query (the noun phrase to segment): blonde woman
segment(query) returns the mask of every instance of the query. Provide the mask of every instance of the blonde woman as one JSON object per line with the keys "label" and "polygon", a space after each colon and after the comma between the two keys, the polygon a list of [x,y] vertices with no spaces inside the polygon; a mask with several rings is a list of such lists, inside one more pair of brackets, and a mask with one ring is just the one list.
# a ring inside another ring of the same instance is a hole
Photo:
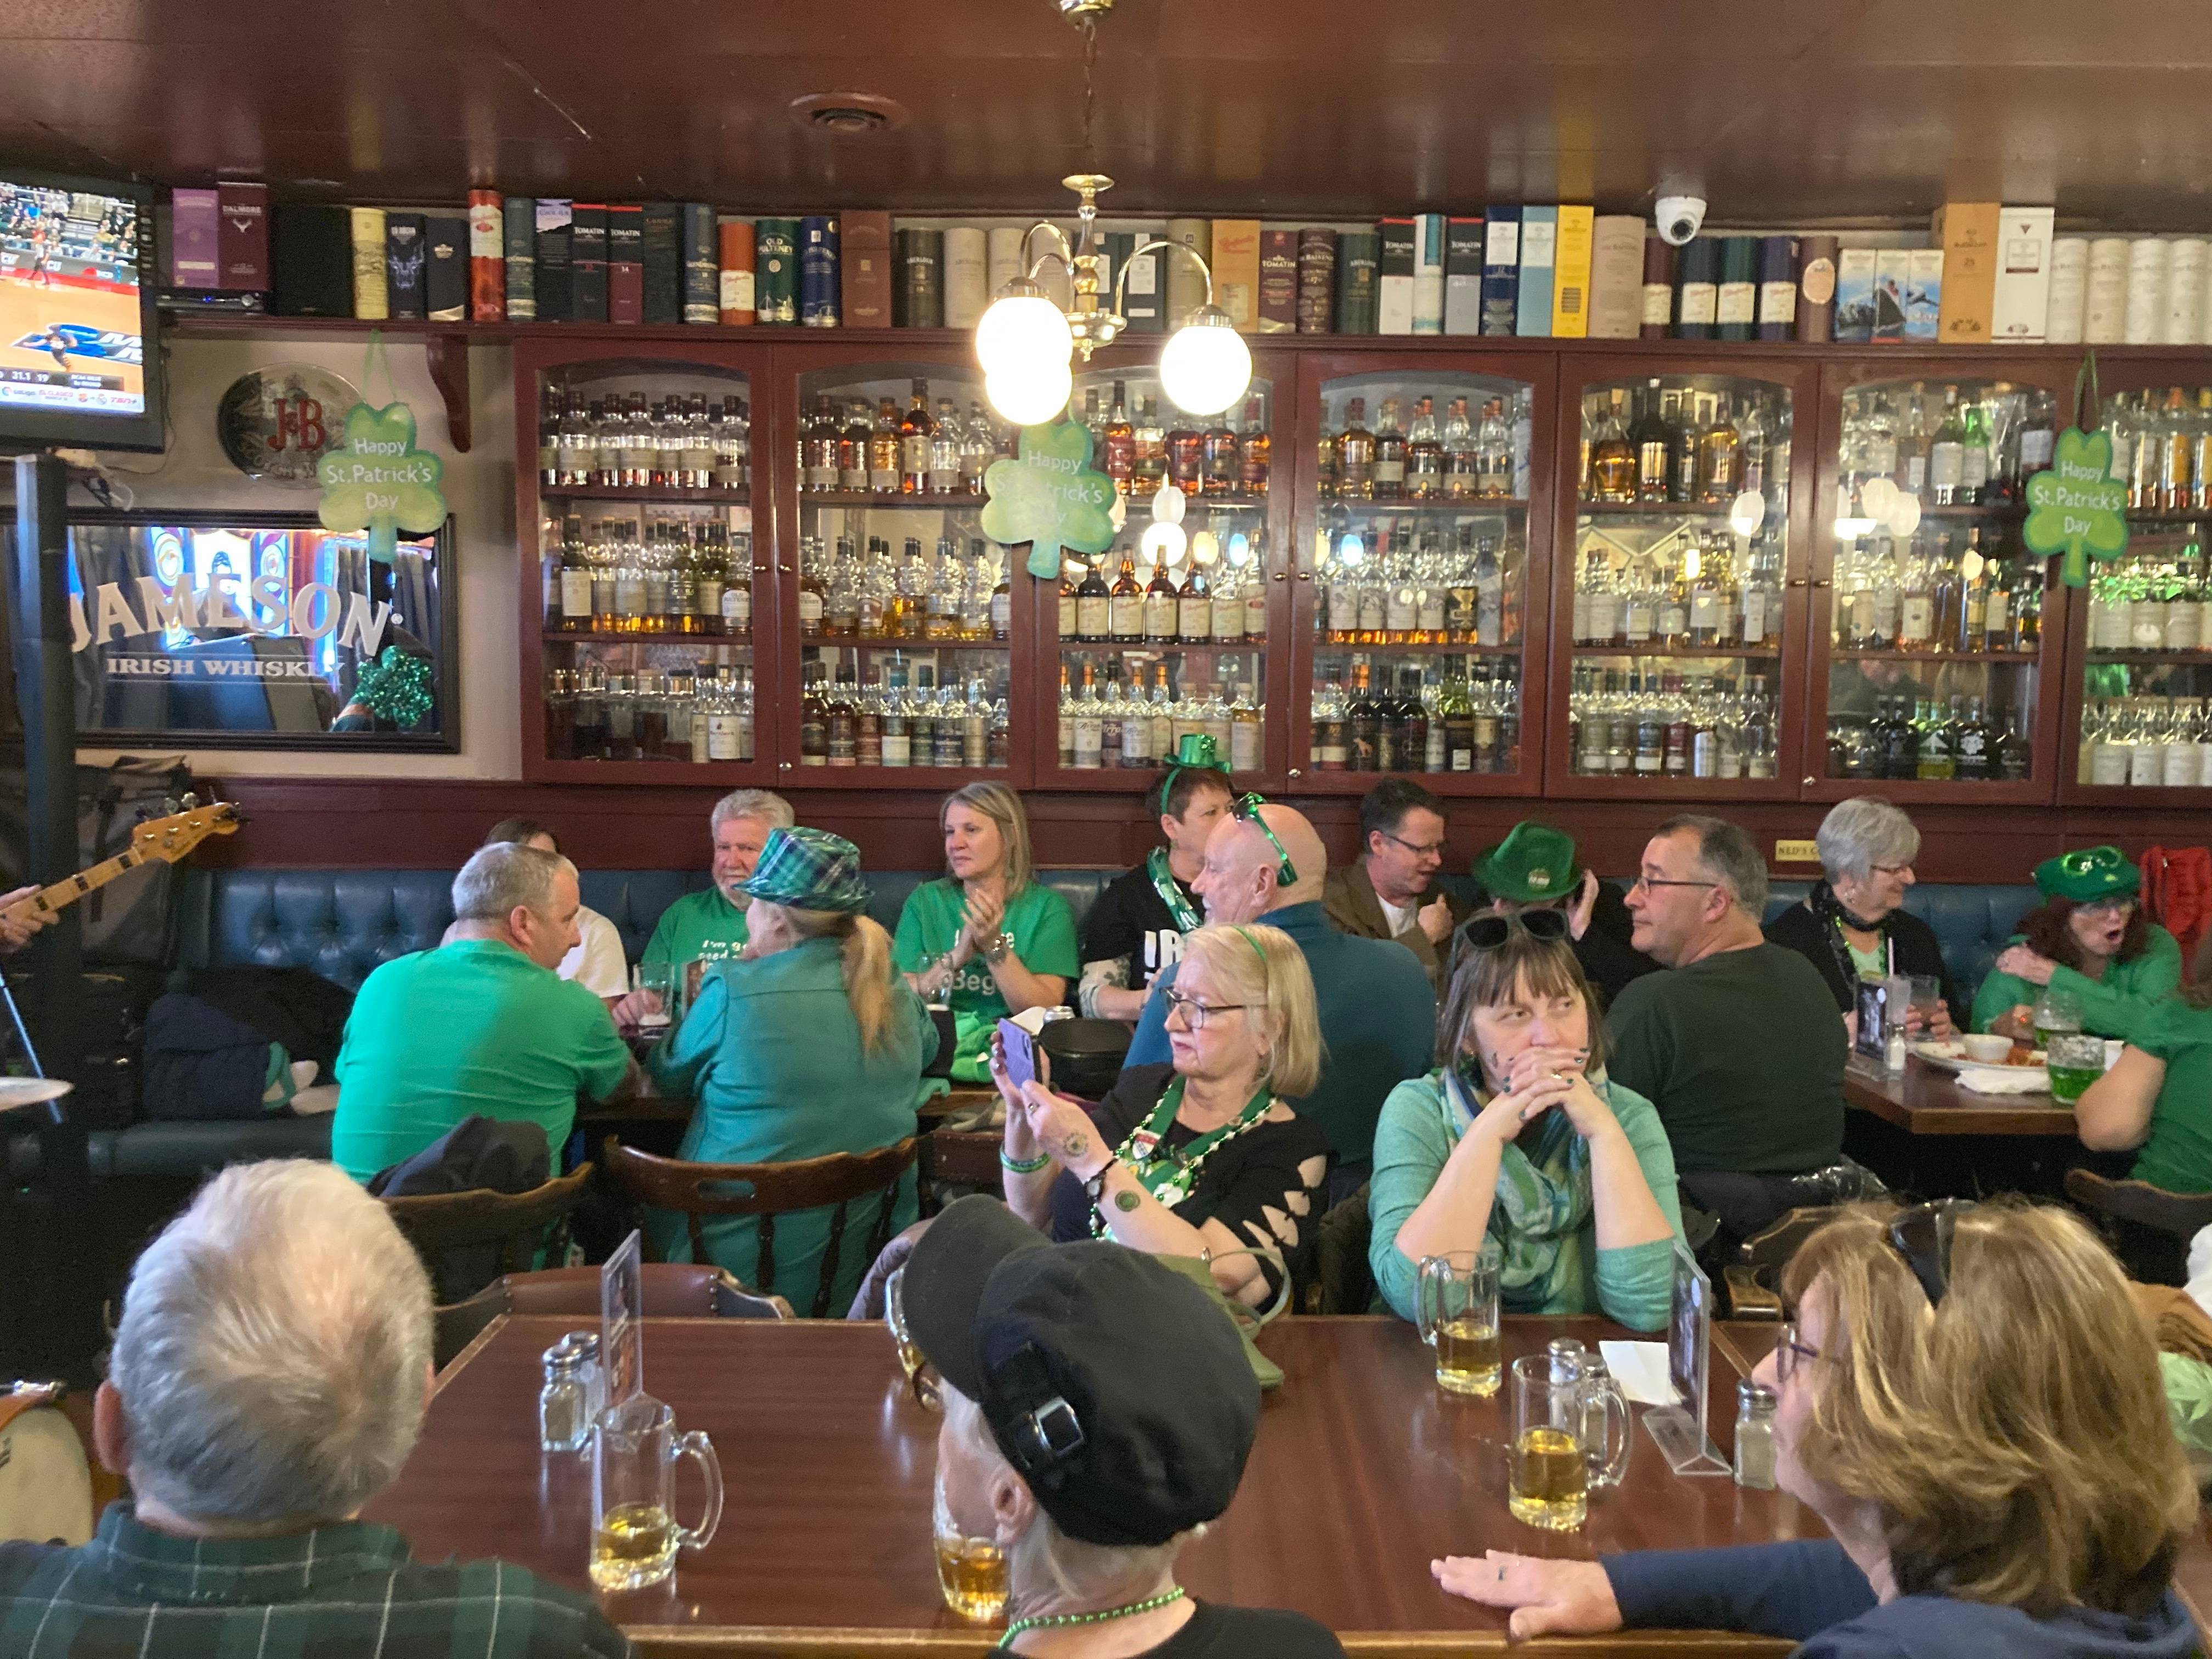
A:
{"label": "blonde woman", "polygon": [[988,1046],[998,1019],[1034,1007],[1060,1006],[1081,968],[1073,914],[1063,896],[1036,882],[1028,825],[1019,795],[1004,784],[978,781],[947,796],[939,811],[948,874],[918,888],[907,898],[895,939],[897,965],[917,992],[951,1007],[957,1031],[952,1075],[972,1083],[988,1079]]}
{"label": "blonde woman", "polygon": [[1273,1300],[1283,1281],[1273,1262],[1249,1252],[1271,1249],[1292,1264],[1308,1245],[1327,1170],[1328,1139],[1318,1126],[1283,1103],[1313,1089],[1322,1057],[1312,980],[1298,945],[1279,928],[1218,924],[1188,934],[1176,981],[1166,992],[1170,1063],[1127,1066],[1094,1115],[1048,1091],[1048,1078],[1016,1089],[998,1064],[992,1073],[1008,1106],[1002,1158],[1007,1202],[1019,1217],[1061,1242],[1103,1237],[1152,1254],[1200,1257],[1224,1292],[1256,1307]]}
{"label": "blonde woman", "polygon": [[1852,1210],[1810,1237],[1786,1269],[1784,1289],[1797,1316],[1753,1375],[1776,1392],[1777,1483],[1826,1523],[1830,1539],[1742,1547],[1621,1554],[1592,1564],[1501,1553],[1433,1563],[1444,1589],[1512,1613],[1512,1636],[1601,1632],[1626,1626],[1735,1628],[1802,1641],[1798,1654],[1831,1659],[1940,1654],[2056,1659],[2179,1659],[2200,1650],[2191,1619],[2170,1584],[2176,1554],[2198,1520],[2195,1487],[2168,1419],[2154,1340],[2112,1255],[2075,1217],[2057,1208],[1948,1201],[1901,1212]]}
{"label": "blonde woman", "polygon": [[[863,913],[870,898],[852,842],[819,830],[778,828],[770,832],[756,867],[745,882],[749,939],[738,960],[708,964],[697,1000],[650,1065],[662,1087],[697,1102],[678,1156],[702,1162],[777,1162],[876,1150],[914,1133],[914,1106],[922,1070],[935,1052],[936,1032],[919,1000],[894,971],[887,933]],[[781,1294],[803,1312],[815,1306],[831,1211],[823,1210],[777,1218],[774,1285],[757,1282],[757,1219],[710,1217],[702,1225],[709,1256],[752,1287]],[[656,1213],[653,1231],[663,1260],[689,1260],[688,1237],[682,1217]],[[868,1263],[847,1249],[830,1305],[842,1310],[850,1301]],[[897,1194],[894,1228],[914,1221],[916,1198],[910,1171]]]}

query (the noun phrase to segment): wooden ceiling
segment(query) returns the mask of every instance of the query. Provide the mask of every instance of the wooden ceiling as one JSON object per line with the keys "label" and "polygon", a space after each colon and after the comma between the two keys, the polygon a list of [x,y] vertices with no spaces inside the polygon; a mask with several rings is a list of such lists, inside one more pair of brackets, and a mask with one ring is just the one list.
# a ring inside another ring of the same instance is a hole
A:
{"label": "wooden ceiling", "polygon": [[[1123,0],[1099,30],[1097,163],[1122,182],[1109,209],[1347,219],[1499,200],[1588,199],[1614,211],[1645,207],[1662,179],[1708,197],[1715,224],[1840,223],[1917,218],[1946,198],[2057,204],[2063,219],[2125,228],[2212,228],[2212,6],[2204,0],[1624,0],[1493,6],[1457,0]],[[453,200],[474,183],[523,194],[696,198],[761,210],[846,205],[1007,212],[1060,208],[1057,179],[1082,165],[1080,41],[1046,0],[352,0],[272,7],[264,0],[0,0],[0,161],[191,183],[226,172],[277,180],[284,195]],[[804,127],[790,106],[805,94],[854,93],[896,99],[910,114],[901,129],[843,137]]]}

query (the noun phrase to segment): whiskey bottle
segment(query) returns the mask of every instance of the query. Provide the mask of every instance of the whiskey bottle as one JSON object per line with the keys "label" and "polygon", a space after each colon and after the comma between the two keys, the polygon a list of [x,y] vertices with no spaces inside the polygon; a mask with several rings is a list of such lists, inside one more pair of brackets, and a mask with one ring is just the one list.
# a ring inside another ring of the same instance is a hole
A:
{"label": "whiskey bottle", "polygon": [[1954,385],[1945,387],[1945,409],[1929,453],[1929,485],[1935,505],[1959,504],[1964,471],[1965,426],[1958,404],[1958,389]]}
{"label": "whiskey bottle", "polygon": [[904,539],[896,577],[896,609],[893,617],[896,638],[922,641],[927,637],[929,617],[930,568],[923,558],[921,538],[909,537]]}
{"label": "whiskey bottle", "polygon": [[1442,437],[1442,495],[1448,500],[1474,499],[1478,492],[1478,471],[1475,432],[1468,411],[1468,398],[1462,397],[1451,400]]}
{"label": "whiskey bottle", "polygon": [[1209,497],[1234,495],[1238,490],[1241,459],[1239,439],[1225,411],[1203,433],[1203,493]]}
{"label": "whiskey bottle", "polygon": [[835,768],[852,768],[858,763],[858,738],[859,713],[854,668],[848,666],[840,670],[836,684],[825,701],[826,765]]}
{"label": "whiskey bottle", "polygon": [[868,440],[868,489],[876,494],[895,495],[899,493],[902,445],[899,420],[894,400],[886,397],[878,402],[876,422]]}
{"label": "whiskey bottle", "polygon": [[1636,498],[1636,452],[1631,442],[1623,416],[1624,389],[1612,388],[1608,404],[1600,415],[1592,434],[1588,472],[1585,483],[1587,499],[1605,503],[1632,503]]}
{"label": "whiskey bottle", "polygon": [[845,422],[840,428],[838,445],[838,489],[853,492],[865,492],[869,489],[868,464],[870,427],[866,402],[857,400],[848,406]]}
{"label": "whiskey bottle", "polygon": [[1895,646],[1899,651],[1924,652],[1935,649],[1935,583],[1931,562],[1917,539],[1908,554],[1901,588]]}
{"label": "whiskey bottle", "polygon": [[1145,592],[1138,580],[1133,549],[1124,545],[1120,570],[1111,591],[1109,626],[1105,637],[1115,641],[1135,642],[1143,640],[1145,630]]}
{"label": "whiskey bottle", "polygon": [[1941,715],[1932,697],[1917,700],[1913,720],[1918,738],[1917,767],[1914,775],[1921,781],[1949,781],[1956,776],[1954,735],[1948,723]]}
{"label": "whiskey bottle", "polygon": [[1344,499],[1372,499],[1375,494],[1375,436],[1364,427],[1364,399],[1357,397],[1349,400],[1344,426],[1334,439],[1336,494]]}
{"label": "whiskey bottle", "polygon": [[934,641],[958,641],[962,635],[962,610],[964,589],[954,544],[950,538],[940,538],[937,544],[934,561],[928,580],[925,637]]}
{"label": "whiskey bottle", "polygon": [[1993,769],[1995,734],[1984,719],[1982,699],[1976,697],[1966,702],[1964,717],[1957,716],[1960,698],[1951,699],[1956,728],[1954,775],[1960,781],[1986,781],[1995,775]]}
{"label": "whiskey bottle", "polygon": [[[1002,642],[1011,637],[1011,567],[1003,562],[997,568],[997,580],[989,594],[988,609],[989,637]],[[1073,621],[1066,614],[1073,609],[1073,594],[1063,580],[1060,605],[1064,621]]]}
{"label": "whiskey bottle", "polygon": [[970,495],[984,495],[984,477],[990,465],[999,458],[994,435],[980,403],[971,401],[968,419],[963,429],[959,447],[962,493]]}
{"label": "whiskey bottle", "polygon": [[1369,665],[1364,659],[1355,659],[1352,668],[1353,681],[1351,701],[1345,714],[1345,767],[1350,771],[1371,773],[1378,770],[1382,741],[1382,712],[1370,692]]}
{"label": "whiskey bottle", "polygon": [[563,519],[557,590],[559,613],[555,621],[562,632],[588,632],[592,627],[592,575],[581,517],[574,514]]}
{"label": "whiskey bottle", "polygon": [[816,398],[815,409],[802,439],[802,488],[811,492],[836,490],[840,485],[840,451],[843,434],[835,417],[830,396],[823,393]]}
{"label": "whiskey bottle", "polygon": [[1960,562],[1951,558],[1948,537],[1939,538],[1932,560],[1929,587],[1932,602],[1933,628],[1929,648],[1936,652],[1958,653],[1966,649],[1966,584]]}
{"label": "whiskey bottle", "polygon": [[798,602],[800,637],[813,640],[822,637],[826,605],[826,592],[821,565],[819,542],[812,538],[802,538]]}
{"label": "whiskey bottle", "polygon": [[[1084,642],[1103,642],[1112,637],[1111,619],[1111,592],[1103,576],[1102,566],[1095,558],[1088,566],[1075,594],[1076,623],[1072,637]],[[1129,566],[1126,571],[1133,582],[1133,566]]]}
{"label": "whiskey bottle", "polygon": [[1710,398],[1686,390],[1680,394],[1677,421],[1670,434],[1669,458],[1670,468],[1668,501],[1690,504],[1697,501],[1700,440],[1705,426],[1710,423]]}
{"label": "whiskey bottle", "polygon": [[1243,429],[1240,434],[1239,485],[1243,495],[1260,498],[1267,493],[1270,472],[1271,438],[1261,419],[1261,402],[1256,398],[1248,400],[1243,415]]}
{"label": "whiskey bottle", "polygon": [[1477,433],[1477,496],[1485,499],[1501,500],[1512,498],[1516,468],[1513,427],[1505,416],[1503,400],[1493,398],[1486,404]]}
{"label": "whiskey bottle", "polygon": [[1371,496],[1377,500],[1400,500],[1406,495],[1407,443],[1400,425],[1400,404],[1397,398],[1384,398],[1374,436],[1371,477]]}
{"label": "whiskey bottle", "polygon": [[1340,771],[1347,769],[1346,702],[1341,687],[1332,683],[1316,686],[1312,713],[1312,764],[1318,769]]}
{"label": "whiskey bottle", "polygon": [[1176,591],[1176,636],[1186,645],[1205,645],[1212,638],[1212,602],[1211,586],[1206,573],[1195,558],[1188,560],[1184,578]]}
{"label": "whiskey bottle", "polygon": [[826,767],[828,763],[828,700],[823,691],[824,667],[819,662],[810,662],[804,666],[800,714],[800,764],[806,767]]}
{"label": "whiskey bottle", "polygon": [[949,397],[937,399],[934,428],[931,437],[928,478],[928,492],[938,495],[955,495],[962,490],[961,447],[962,434],[954,404]]}
{"label": "whiskey bottle", "polygon": [[1154,563],[1152,576],[1145,589],[1142,607],[1143,638],[1151,644],[1172,644],[1177,640],[1178,600],[1176,586],[1170,577],[1164,559]]}
{"label": "whiskey bottle", "polygon": [[1146,398],[1141,402],[1139,417],[1133,432],[1132,480],[1134,489],[1146,494],[1154,493],[1167,476],[1167,438],[1158,416],[1156,398]]}
{"label": "whiskey bottle", "polygon": [[1103,457],[1097,465],[1114,480],[1117,489],[1127,495],[1134,477],[1135,429],[1128,416],[1125,382],[1117,379],[1113,384],[1113,402],[1105,424]]}
{"label": "whiskey bottle", "polygon": [[1633,499],[1641,503],[1662,502],[1668,500],[1668,434],[1660,412],[1662,396],[1661,382],[1656,377],[1649,380],[1628,436],[1635,458],[1635,487]]}
{"label": "whiskey bottle", "polygon": [[1995,772],[2003,781],[2026,781],[2032,774],[2032,747],[2019,728],[2022,712],[2016,708],[2007,711],[2002,728],[1996,741]]}
{"label": "whiskey bottle", "polygon": [[[884,686],[881,716],[883,765],[906,769],[915,763],[911,737],[911,723],[905,669],[896,665],[889,669]],[[1066,690],[1063,670],[1063,699]]]}
{"label": "whiskey bottle", "polygon": [[1201,493],[1204,478],[1205,435],[1188,417],[1165,434],[1166,478],[1188,495],[1195,496]]}
{"label": "whiskey bottle", "polygon": [[1440,498],[1443,492],[1443,449],[1434,414],[1432,398],[1424,396],[1416,402],[1414,417],[1407,437],[1405,464],[1405,494],[1408,499],[1426,501]]}
{"label": "whiskey bottle", "polygon": [[911,404],[899,422],[899,491],[906,495],[927,494],[930,490],[930,467],[934,424],[929,415],[927,381],[917,378],[911,382]]}
{"label": "whiskey bottle", "polygon": [[1726,506],[1733,501],[1740,488],[1741,435],[1730,415],[1730,398],[1724,393],[1714,396],[1712,419],[1699,438],[1698,501],[1709,506]]}
{"label": "whiskey bottle", "polygon": [[1082,687],[1073,710],[1072,766],[1079,769],[1097,769],[1102,764],[1103,740],[1103,712],[1097,693],[1094,666],[1087,659],[1082,665]]}

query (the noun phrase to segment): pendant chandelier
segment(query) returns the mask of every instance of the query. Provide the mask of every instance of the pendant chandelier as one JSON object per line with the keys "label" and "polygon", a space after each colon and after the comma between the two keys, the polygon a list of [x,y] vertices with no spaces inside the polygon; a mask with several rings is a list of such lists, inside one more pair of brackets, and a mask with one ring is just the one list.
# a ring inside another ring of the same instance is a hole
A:
{"label": "pendant chandelier", "polygon": [[[1061,183],[1079,197],[1077,233],[1073,239],[1050,221],[1035,223],[1023,237],[1023,273],[1006,284],[976,325],[975,348],[989,404],[1002,417],[1021,426],[1055,420],[1066,408],[1073,391],[1072,358],[1079,351],[1086,364],[1099,348],[1111,343],[1128,325],[1122,307],[1129,266],[1158,250],[1195,262],[1206,281],[1206,301],[1170,333],[1158,361],[1162,389],[1171,403],[1194,416],[1224,411],[1245,394],[1252,374],[1249,348],[1227,314],[1214,304],[1212,276],[1206,260],[1186,244],[1153,240],[1134,249],[1107,288],[1102,276],[1108,264],[1097,227],[1097,198],[1115,182],[1101,172],[1069,174]],[[1091,155],[1096,20],[1110,10],[1111,0],[1053,0],[1085,36],[1084,148],[1086,160]],[[1066,272],[1073,298],[1064,313],[1036,279],[1052,263]],[[1055,241],[1032,258],[1030,248],[1040,235]]]}

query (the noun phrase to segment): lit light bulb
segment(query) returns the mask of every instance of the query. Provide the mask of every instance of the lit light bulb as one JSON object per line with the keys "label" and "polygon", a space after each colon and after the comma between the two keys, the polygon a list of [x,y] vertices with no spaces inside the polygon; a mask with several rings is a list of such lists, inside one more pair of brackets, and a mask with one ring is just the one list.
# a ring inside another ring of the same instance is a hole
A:
{"label": "lit light bulb", "polygon": [[1860,488],[1861,502],[1865,514],[1876,520],[1887,520],[1901,494],[1893,481],[1886,476],[1868,479]]}
{"label": "lit light bulb", "polygon": [[1190,538],[1190,554],[1194,562],[1200,566],[1212,566],[1220,556],[1219,542],[1214,532],[1210,531],[1199,531]]}
{"label": "lit light bulb", "polygon": [[1188,500],[1179,487],[1170,483],[1164,483],[1152,497],[1152,510],[1154,521],[1168,524],[1181,524],[1185,515]]}
{"label": "lit light bulb", "polygon": [[1181,560],[1186,546],[1186,538],[1179,524],[1156,522],[1146,529],[1140,542],[1140,550],[1147,554],[1153,562],[1172,564]]}
{"label": "lit light bulb", "polygon": [[1163,390],[1175,405],[1194,416],[1223,412],[1244,394],[1250,383],[1252,368],[1249,348],[1224,312],[1209,304],[1199,308],[1186,324],[1170,337],[1161,354],[1159,370]]}
{"label": "lit light bulb", "polygon": [[975,354],[986,376],[1016,374],[1028,365],[1044,362],[1068,362],[1073,344],[1066,317],[1036,283],[1018,278],[1011,283],[980,319],[975,333]]}
{"label": "lit light bulb", "polygon": [[1031,359],[1013,373],[985,375],[985,392],[988,401],[1001,416],[1018,426],[1026,427],[1054,422],[1065,410],[1073,390],[1073,376],[1067,363]]}
{"label": "lit light bulb", "polygon": [[1226,556],[1228,562],[1232,568],[1241,568],[1250,563],[1252,556],[1249,537],[1242,531],[1231,534],[1227,546]]}
{"label": "lit light bulb", "polygon": [[1346,565],[1357,565],[1364,562],[1365,556],[1364,543],[1357,533],[1346,532],[1339,544],[1338,555],[1340,562]]}
{"label": "lit light bulb", "polygon": [[1764,495],[1758,491],[1746,490],[1738,495],[1731,504],[1729,519],[1730,527],[1737,535],[1747,537],[1756,532],[1765,517],[1766,503]]}
{"label": "lit light bulb", "polygon": [[1922,520],[1922,504],[1917,495],[1908,492],[1900,492],[1887,517],[1888,526],[1893,535],[1901,538],[1909,538],[1917,530]]}

